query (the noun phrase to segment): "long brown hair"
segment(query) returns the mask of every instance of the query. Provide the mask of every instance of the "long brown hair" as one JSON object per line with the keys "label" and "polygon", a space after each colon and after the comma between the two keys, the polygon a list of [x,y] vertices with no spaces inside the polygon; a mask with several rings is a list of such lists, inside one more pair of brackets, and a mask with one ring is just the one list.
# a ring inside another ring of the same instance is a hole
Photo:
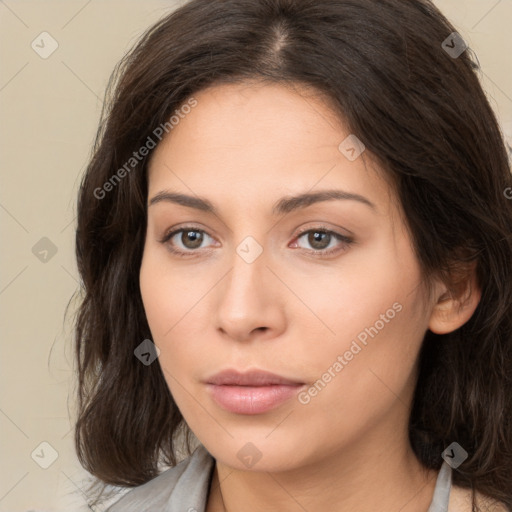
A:
{"label": "long brown hair", "polygon": [[176,435],[189,431],[170,393],[158,364],[144,365],[134,356],[134,348],[151,335],[143,308],[138,281],[146,228],[147,168],[148,156],[126,163],[191,96],[207,86],[256,78],[276,83],[308,85],[329,99],[332,107],[376,159],[395,185],[425,278],[440,275],[454,290],[456,269],[474,261],[482,293],[480,304],[469,322],[450,334],[436,335],[427,330],[420,353],[419,374],[410,420],[410,443],[425,468],[440,469],[442,451],[456,440],[469,456],[453,473],[454,484],[483,493],[512,507],[512,201],[506,197],[512,183],[505,145],[495,116],[478,80],[478,68],[471,50],[463,48],[454,28],[429,0],[191,0],[150,28],[118,65],[111,78],[95,147],[79,191],[76,254],[84,295],[76,320],[76,357],[78,365],[78,414],[75,436],[77,454],[84,467],[102,481],[114,485],[137,486],[158,475],[159,462],[176,465]]}

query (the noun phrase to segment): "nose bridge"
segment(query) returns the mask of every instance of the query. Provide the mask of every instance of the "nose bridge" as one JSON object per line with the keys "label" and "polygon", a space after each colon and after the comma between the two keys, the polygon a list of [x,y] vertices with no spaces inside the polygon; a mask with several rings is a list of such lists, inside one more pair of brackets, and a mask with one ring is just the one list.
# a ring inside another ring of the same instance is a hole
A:
{"label": "nose bridge", "polygon": [[235,250],[230,259],[231,271],[227,277],[228,287],[227,294],[234,294],[237,300],[242,300],[249,303],[254,302],[260,292],[265,292],[257,283],[261,284],[265,281],[264,273],[269,271],[266,267],[268,260],[266,251],[261,243],[257,241],[255,237],[247,235],[235,246]]}
{"label": "nose bridge", "polygon": [[254,236],[247,235],[234,247],[234,251],[229,259],[230,269],[220,289],[216,311],[217,319],[217,326],[234,338],[243,339],[248,336],[254,329],[276,327],[280,316],[279,296],[274,289],[270,289],[268,283],[269,278],[275,278],[266,266],[269,262],[267,251],[263,246]]}

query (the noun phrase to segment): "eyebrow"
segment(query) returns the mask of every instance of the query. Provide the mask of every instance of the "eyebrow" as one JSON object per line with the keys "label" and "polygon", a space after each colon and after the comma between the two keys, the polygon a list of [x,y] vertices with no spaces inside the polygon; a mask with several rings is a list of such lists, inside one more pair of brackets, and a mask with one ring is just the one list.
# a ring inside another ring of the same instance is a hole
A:
{"label": "eyebrow", "polygon": [[[299,209],[305,208],[319,202],[335,200],[350,200],[359,202],[376,211],[376,205],[362,195],[347,192],[340,190],[323,190],[325,191],[303,193],[295,196],[287,196],[282,198],[275,203],[272,209],[272,215],[279,215],[286,214]],[[154,196],[149,202],[148,207],[161,202],[170,202],[191,208],[218,215],[218,210],[210,201],[205,198],[167,191],[161,191]]]}

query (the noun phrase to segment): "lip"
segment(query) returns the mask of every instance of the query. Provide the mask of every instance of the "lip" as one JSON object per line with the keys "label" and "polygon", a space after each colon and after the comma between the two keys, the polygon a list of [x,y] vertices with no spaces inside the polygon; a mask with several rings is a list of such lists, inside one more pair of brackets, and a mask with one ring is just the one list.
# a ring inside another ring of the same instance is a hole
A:
{"label": "lip", "polygon": [[206,388],[212,399],[222,408],[233,413],[251,415],[264,413],[277,407],[295,396],[305,383],[297,380],[288,378],[262,370],[253,370],[243,373],[236,370],[228,369],[214,375],[206,380]]}
{"label": "lip", "polygon": [[256,369],[244,372],[233,369],[226,369],[214,375],[206,380],[206,384],[221,385],[246,386],[258,386],[281,385],[294,385],[303,384],[305,383],[298,380],[286,378],[282,376],[266,371]]}

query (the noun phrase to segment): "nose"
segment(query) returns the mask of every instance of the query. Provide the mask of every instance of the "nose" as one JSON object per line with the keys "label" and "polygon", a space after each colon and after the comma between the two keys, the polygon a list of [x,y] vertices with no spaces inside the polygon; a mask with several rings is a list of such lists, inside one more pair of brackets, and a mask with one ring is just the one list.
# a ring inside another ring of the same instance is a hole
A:
{"label": "nose", "polygon": [[248,252],[243,250],[248,247],[241,244],[230,260],[231,268],[216,288],[215,318],[217,330],[221,332],[224,337],[239,341],[247,341],[255,338],[262,339],[269,339],[278,335],[284,330],[286,318],[284,303],[285,288],[268,266],[269,261],[265,249],[253,261],[250,252],[254,247]]}

